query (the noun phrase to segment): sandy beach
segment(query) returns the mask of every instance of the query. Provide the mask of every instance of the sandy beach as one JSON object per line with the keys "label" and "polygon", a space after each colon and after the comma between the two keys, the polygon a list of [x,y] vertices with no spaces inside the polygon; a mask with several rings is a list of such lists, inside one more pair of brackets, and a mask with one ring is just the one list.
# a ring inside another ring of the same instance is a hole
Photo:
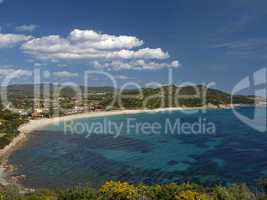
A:
{"label": "sandy beach", "polygon": [[143,109],[136,110],[126,110],[108,111],[92,112],[76,114],[61,117],[49,118],[44,118],[35,120],[31,120],[31,121],[19,127],[19,135],[15,138],[14,138],[12,142],[4,148],[0,150],[0,157],[1,161],[0,168],[0,184],[7,185],[9,178],[6,177],[6,172],[12,171],[12,166],[8,166],[8,158],[13,152],[19,148],[24,144],[28,137],[29,133],[43,128],[50,125],[55,125],[62,122],[67,121],[80,119],[85,118],[104,117],[118,115],[123,115],[143,113],[167,112],[180,111],[199,109],[210,109],[209,107],[195,108],[189,108],[176,107],[172,108],[164,108],[149,110],[141,110]]}
{"label": "sandy beach", "polygon": [[27,135],[32,132],[36,130],[41,129],[47,126],[55,124],[66,121],[74,120],[79,119],[86,118],[103,117],[117,115],[125,115],[130,114],[147,113],[160,112],[173,111],[184,110],[184,108],[176,107],[178,108],[165,108],[150,110],[128,110],[108,111],[92,112],[77,114],[60,117],[50,118],[46,118],[34,120],[32,120],[18,128],[20,133],[16,138],[14,138],[12,142],[4,148],[0,150],[0,159],[4,160],[7,159],[10,154],[13,151],[22,143],[27,139]]}
{"label": "sandy beach", "polygon": [[11,153],[15,150],[27,139],[27,135],[32,132],[36,130],[44,128],[44,127],[62,122],[67,121],[85,118],[103,117],[117,115],[137,114],[140,113],[151,113],[160,112],[185,111],[199,109],[223,109],[232,108],[228,106],[226,107],[222,107],[218,108],[210,107],[178,107],[164,108],[154,109],[148,110],[150,109],[126,110],[104,111],[94,112],[82,113],[70,115],[59,117],[49,118],[45,118],[34,120],[29,121],[29,122],[19,127],[19,130],[20,134],[15,138],[14,138],[12,142],[4,148],[0,150],[0,160],[2,160],[2,162],[7,159],[10,154]]}
{"label": "sandy beach", "polygon": [[147,113],[164,112],[171,111],[169,112],[175,111],[184,110],[184,108],[177,107],[175,108],[163,108],[151,110],[126,110],[108,111],[92,112],[76,114],[61,117],[49,118],[45,118],[34,120],[32,120],[25,124],[19,127],[19,135],[15,138],[14,138],[12,142],[4,148],[0,150],[0,157],[1,161],[0,168],[0,184],[5,185],[11,184],[9,183],[15,184],[7,175],[8,172],[12,171],[12,166],[8,165],[8,157],[16,150],[21,147],[27,139],[29,134],[30,133],[37,130],[44,128],[44,127],[66,121],[75,120],[85,118],[104,117],[118,115],[126,115],[130,114]]}

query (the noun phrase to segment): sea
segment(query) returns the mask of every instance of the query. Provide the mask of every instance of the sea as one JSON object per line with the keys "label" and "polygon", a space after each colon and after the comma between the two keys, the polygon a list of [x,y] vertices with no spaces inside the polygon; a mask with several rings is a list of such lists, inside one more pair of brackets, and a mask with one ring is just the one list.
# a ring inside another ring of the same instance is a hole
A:
{"label": "sea", "polygon": [[241,107],[233,109],[213,109],[203,110],[173,111],[115,115],[106,117],[86,118],[60,122],[35,131],[31,133],[27,142],[10,156],[9,163],[16,168],[11,175],[17,177],[21,177],[20,182],[24,187],[33,188],[45,188],[58,189],[67,188],[79,185],[87,185],[97,188],[107,180],[126,181],[135,184],[197,183],[209,186],[218,184],[227,185],[235,183],[245,183],[252,187],[256,187],[260,178],[267,177],[267,151],[266,106],[258,107]]}

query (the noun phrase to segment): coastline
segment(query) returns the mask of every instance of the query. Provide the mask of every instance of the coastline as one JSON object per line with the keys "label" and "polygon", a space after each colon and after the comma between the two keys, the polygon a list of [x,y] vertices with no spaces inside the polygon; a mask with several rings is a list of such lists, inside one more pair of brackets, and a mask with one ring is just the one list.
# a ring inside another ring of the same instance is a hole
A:
{"label": "coastline", "polygon": [[194,110],[209,109],[230,109],[234,107],[238,107],[241,105],[231,105],[233,106],[213,107],[174,107],[168,108],[150,109],[122,110],[106,111],[92,112],[82,113],[70,115],[59,117],[49,118],[45,118],[34,120],[29,121],[28,123],[24,124],[19,127],[19,135],[13,139],[11,143],[4,148],[0,150],[0,184],[7,185],[14,182],[7,176],[8,172],[12,171],[12,166],[8,165],[8,159],[11,154],[22,146],[27,140],[30,133],[36,130],[41,129],[48,126],[66,121],[75,120],[84,118],[88,118],[105,117],[119,115],[125,115],[145,113],[171,112],[178,111]]}
{"label": "coastline", "polygon": [[148,113],[165,112],[170,111],[170,112],[174,111],[194,109],[198,109],[196,108],[184,108],[179,107],[175,108],[164,108],[149,110],[144,110],[140,109],[136,110],[118,110],[110,111],[90,112],[82,113],[64,116],[51,118],[45,118],[33,120],[31,120],[25,124],[22,125],[18,128],[19,132],[18,136],[13,139],[11,143],[2,149],[0,149],[0,159],[2,159],[6,157],[12,149],[16,147],[20,142],[26,138],[28,134],[36,130],[43,128],[52,124],[55,124],[60,123],[66,121],[75,120],[85,118],[106,117],[110,116],[121,115],[135,114],[144,113]]}
{"label": "coastline", "polygon": [[186,108],[176,107],[174,108],[165,108],[146,110],[139,109],[137,110],[120,110],[108,111],[92,112],[82,113],[64,116],[51,118],[46,118],[31,120],[25,124],[21,125],[18,129],[19,133],[18,136],[13,139],[9,145],[0,150],[0,185],[7,185],[11,184],[15,185],[23,190],[24,190],[23,186],[19,185],[16,180],[12,180],[12,177],[8,176],[8,173],[13,171],[13,166],[8,165],[8,159],[11,154],[22,146],[27,140],[30,133],[37,130],[48,126],[66,121],[75,120],[85,118],[105,117],[119,115],[123,115],[136,114],[145,113],[170,112],[189,109],[197,109],[195,108]]}
{"label": "coastline", "polygon": [[18,136],[13,139],[11,143],[2,149],[0,149],[0,175],[1,173],[1,165],[7,158],[8,160],[9,155],[21,145],[27,138],[28,134],[36,130],[41,129],[47,126],[55,124],[66,121],[75,120],[85,118],[106,117],[110,116],[119,115],[138,114],[143,113],[152,113],[163,112],[186,111],[190,110],[213,109],[230,109],[235,107],[239,107],[242,105],[228,105],[230,106],[225,106],[215,107],[211,106],[203,107],[172,107],[168,108],[148,109],[125,110],[102,111],[96,112],[89,112],[70,115],[58,117],[50,118],[45,118],[33,120],[31,120],[25,124],[21,125],[18,129],[19,133]]}

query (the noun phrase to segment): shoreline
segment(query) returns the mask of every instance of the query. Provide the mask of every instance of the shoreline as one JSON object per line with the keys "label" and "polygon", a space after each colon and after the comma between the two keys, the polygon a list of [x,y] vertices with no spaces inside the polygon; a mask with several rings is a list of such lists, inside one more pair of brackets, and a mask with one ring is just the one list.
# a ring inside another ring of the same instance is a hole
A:
{"label": "shoreline", "polygon": [[7,185],[13,182],[8,175],[9,172],[12,171],[12,166],[8,165],[8,159],[11,154],[18,149],[27,141],[29,134],[39,129],[41,129],[53,124],[55,125],[62,122],[67,121],[76,120],[84,118],[89,118],[106,117],[120,115],[126,115],[146,113],[170,112],[181,111],[197,110],[208,109],[230,109],[234,107],[240,107],[240,105],[231,105],[233,106],[211,107],[175,107],[167,108],[151,109],[121,110],[108,111],[90,112],[76,114],[58,117],[50,118],[44,118],[40,119],[32,120],[27,123],[22,125],[18,128],[19,132],[18,136],[13,139],[9,145],[0,150],[0,184]]}
{"label": "shoreline", "polygon": [[34,131],[45,127],[51,125],[59,123],[66,121],[75,120],[85,118],[90,118],[105,117],[119,115],[137,114],[144,113],[170,112],[179,111],[199,110],[208,109],[230,109],[234,107],[239,107],[243,105],[232,105],[232,106],[210,107],[172,107],[168,108],[148,109],[123,110],[120,110],[92,112],[81,113],[63,116],[51,118],[43,118],[34,120],[30,120],[30,121],[22,125],[18,128],[19,134],[6,146],[2,149],[0,149],[0,162],[11,154],[15,148],[16,149],[19,144],[27,138],[28,134]]}
{"label": "shoreline", "polygon": [[187,110],[194,109],[198,109],[196,108],[182,108],[178,107],[176,108],[164,108],[149,110],[144,110],[140,109],[136,110],[118,110],[110,111],[90,112],[82,113],[63,116],[51,118],[44,118],[40,119],[32,120],[22,125],[18,128],[19,133],[17,137],[16,137],[11,141],[9,145],[8,145],[2,149],[0,149],[0,159],[2,159],[6,157],[13,148],[16,148],[17,144],[18,144],[27,137],[28,134],[36,130],[41,129],[48,126],[66,121],[75,120],[85,118],[110,117],[108,116],[122,115],[135,114],[146,113],[167,112]]}
{"label": "shoreline", "polygon": [[[145,113],[170,112],[182,110],[186,110],[187,108],[175,107],[177,108],[165,108],[146,110],[139,109],[133,110],[117,110],[111,111],[89,112],[70,115],[51,118],[44,118],[40,119],[32,120],[22,125],[18,128],[19,134],[6,146],[2,149],[0,149],[0,184],[4,185],[13,184],[17,184],[12,182],[7,174],[14,168],[8,164],[8,159],[11,154],[18,149],[27,141],[29,134],[37,130],[48,126],[66,121],[82,119],[83,118],[89,118],[106,117],[120,115],[125,115]],[[195,108],[189,108],[192,109],[197,109]]]}
{"label": "shoreline", "polygon": [[28,134],[34,131],[45,127],[51,125],[67,121],[85,118],[103,117],[116,115],[131,114],[136,114],[141,113],[146,111],[144,110],[122,110],[118,111],[110,111],[92,112],[75,114],[66,116],[50,118],[45,118],[33,120],[31,120],[25,124],[21,125],[18,129],[19,133],[18,136],[13,139],[9,145],[0,150],[0,159],[6,159],[9,155],[17,146],[18,145],[27,138]]}

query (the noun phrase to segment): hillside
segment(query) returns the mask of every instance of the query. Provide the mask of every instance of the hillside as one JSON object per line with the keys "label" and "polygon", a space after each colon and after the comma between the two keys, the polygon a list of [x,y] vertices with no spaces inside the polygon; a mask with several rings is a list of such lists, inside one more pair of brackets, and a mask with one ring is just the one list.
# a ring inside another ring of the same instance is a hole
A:
{"label": "hillside", "polygon": [[198,107],[208,105],[219,106],[224,105],[228,105],[232,103],[237,104],[254,104],[254,99],[246,96],[234,96],[231,99],[231,95],[225,92],[216,89],[208,88],[204,86],[200,85],[196,86],[192,86],[178,87],[173,85],[171,86],[164,86],[160,88],[145,88],[142,90],[143,94],[142,96],[138,90],[128,90],[123,93],[124,96],[126,96],[123,100],[125,103],[130,102],[134,104],[133,107],[140,107],[142,103],[143,103],[145,99],[150,99],[147,104],[149,108],[154,108],[164,107],[173,107],[177,106],[190,107]]}
{"label": "hillside", "polygon": [[[103,108],[111,104],[114,98],[114,94],[116,94],[117,100],[115,103],[114,108],[119,108],[121,103],[124,108],[140,108],[144,106],[147,108],[172,107],[182,106],[183,107],[198,107],[206,105],[213,106],[227,105],[231,104],[231,97],[228,93],[215,89],[210,88],[200,85],[193,87],[192,86],[178,87],[174,85],[169,86],[163,86],[160,88],[144,88],[140,91],[133,89],[128,89],[121,92],[111,87],[86,87],[80,86],[80,90],[82,93],[83,97],[82,101],[86,101],[91,105],[99,105]],[[8,87],[8,97],[11,102],[16,105],[20,105],[20,108],[26,107],[30,108],[33,103],[34,85],[12,85]],[[40,84],[36,86],[40,88],[40,99],[52,99],[53,95],[56,91],[60,90],[60,95],[60,97],[64,98],[64,105],[69,108],[73,107],[74,102],[77,98],[73,89],[67,87],[61,90],[61,86]],[[255,99],[250,96],[233,96],[233,104],[253,104]],[[49,90],[48,94],[44,95],[44,89],[46,85]],[[87,94],[88,99],[84,99]]]}

